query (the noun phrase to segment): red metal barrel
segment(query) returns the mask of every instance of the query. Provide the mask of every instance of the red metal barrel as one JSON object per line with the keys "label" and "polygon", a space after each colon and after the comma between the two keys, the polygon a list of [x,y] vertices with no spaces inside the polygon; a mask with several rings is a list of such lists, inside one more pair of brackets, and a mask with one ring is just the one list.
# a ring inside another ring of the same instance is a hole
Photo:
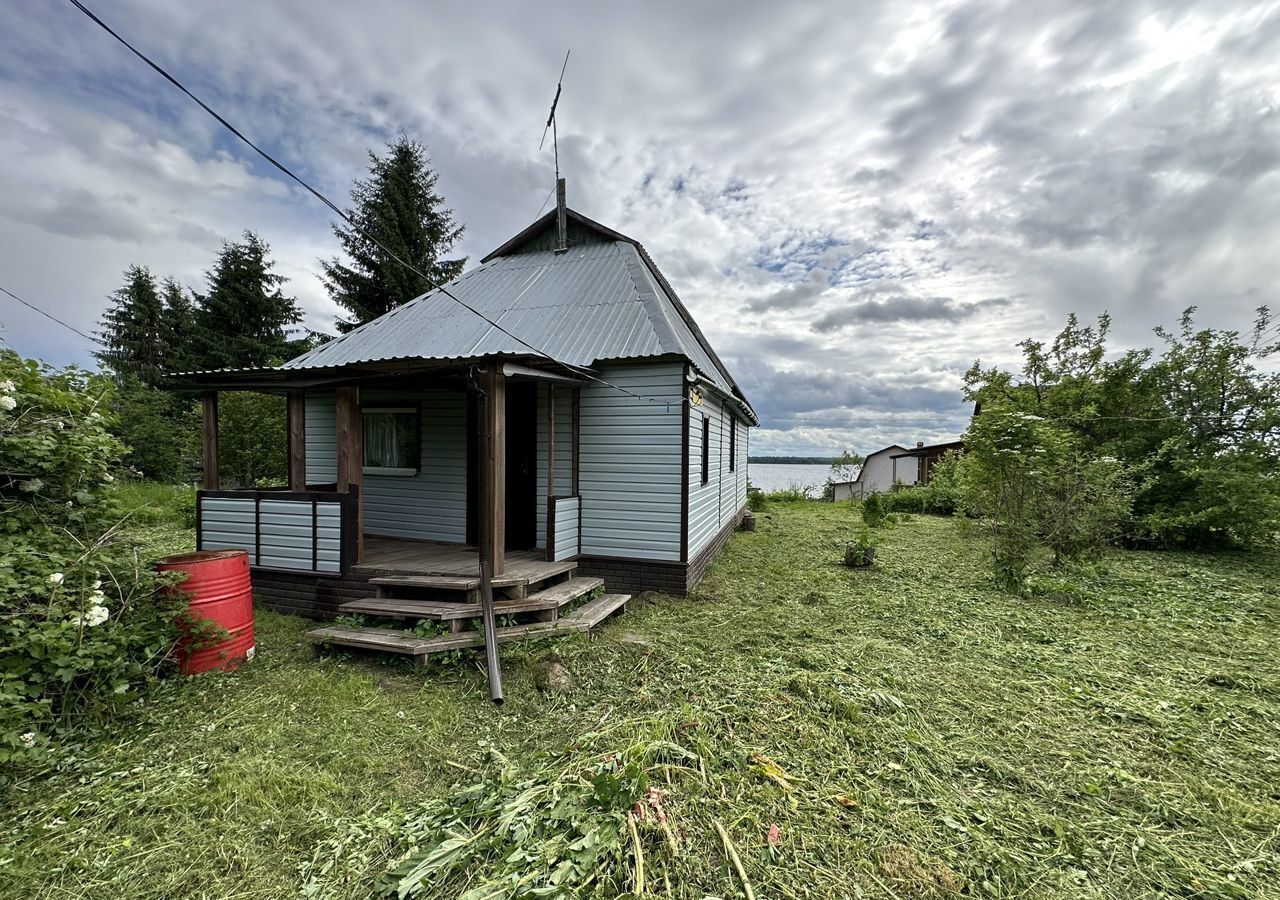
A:
{"label": "red metal barrel", "polygon": [[[229,670],[252,658],[254,651],[254,628],[251,584],[247,553],[240,550],[219,550],[173,555],[156,562],[157,571],[184,571],[189,576],[174,589],[189,596],[191,621],[184,621],[183,626],[187,633],[179,642],[177,650],[182,672],[188,675],[217,670]],[[199,620],[207,620],[229,633],[221,640],[199,635]],[[198,632],[193,641],[192,630]]]}

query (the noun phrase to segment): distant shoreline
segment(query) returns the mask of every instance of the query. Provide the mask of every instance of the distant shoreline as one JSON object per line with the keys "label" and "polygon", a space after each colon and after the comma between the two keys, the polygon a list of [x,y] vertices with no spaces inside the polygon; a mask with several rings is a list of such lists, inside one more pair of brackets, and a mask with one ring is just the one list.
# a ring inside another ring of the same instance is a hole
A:
{"label": "distant shoreline", "polygon": [[834,458],[793,456],[749,456],[748,464],[771,464],[814,465],[824,465],[829,466],[834,463]]}

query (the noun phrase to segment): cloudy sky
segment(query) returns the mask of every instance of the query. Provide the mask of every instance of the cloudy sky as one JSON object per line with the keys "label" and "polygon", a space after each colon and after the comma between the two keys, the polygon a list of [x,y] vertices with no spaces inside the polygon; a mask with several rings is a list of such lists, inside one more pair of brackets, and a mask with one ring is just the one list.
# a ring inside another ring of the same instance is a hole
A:
{"label": "cloudy sky", "polygon": [[[953,437],[964,428],[961,374],[974,361],[1014,363],[1019,338],[1051,335],[1071,310],[1086,318],[1110,310],[1118,344],[1148,343],[1150,327],[1197,303],[1204,324],[1245,329],[1280,277],[1280,5],[1218,2],[855,3],[429,4],[418,2],[96,2],[97,11],[244,130],[342,203],[367,153],[402,131],[428,144],[448,203],[468,229],[461,250],[475,260],[534,219],[553,184],[551,152],[536,149],[565,48],[573,48],[561,108],[561,158],[573,207],[644,242],[762,414],[753,453],[806,453]],[[251,227],[267,239],[311,326],[327,331],[336,312],[319,282],[317,260],[337,252],[323,208],[249,155],[203,113],[62,0],[9,0],[0,15],[0,284],[89,332],[126,265],[139,262],[198,287],[220,241]],[[89,361],[87,342],[0,296],[0,341],[58,364]]]}

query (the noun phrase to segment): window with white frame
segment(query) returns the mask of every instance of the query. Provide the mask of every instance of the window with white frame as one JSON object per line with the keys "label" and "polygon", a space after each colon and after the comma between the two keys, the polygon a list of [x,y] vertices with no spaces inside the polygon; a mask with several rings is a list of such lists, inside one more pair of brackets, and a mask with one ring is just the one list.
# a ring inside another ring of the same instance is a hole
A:
{"label": "window with white frame", "polygon": [[418,474],[420,468],[420,414],[417,407],[404,406],[392,407],[363,407],[364,474],[410,476]]}

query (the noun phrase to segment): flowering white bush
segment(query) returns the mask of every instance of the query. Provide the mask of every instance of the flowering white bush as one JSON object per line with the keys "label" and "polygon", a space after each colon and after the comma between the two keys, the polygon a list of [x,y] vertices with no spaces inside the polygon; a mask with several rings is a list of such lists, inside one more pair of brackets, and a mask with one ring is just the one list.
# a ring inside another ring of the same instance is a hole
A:
{"label": "flowering white bush", "polygon": [[60,730],[88,716],[104,717],[136,696],[166,661],[176,633],[174,603],[155,598],[156,577],[130,546],[108,537],[120,519],[107,483],[122,454],[123,446],[107,431],[108,419],[94,415],[113,389],[107,378],[73,369],[53,370],[0,348],[0,408],[15,415],[0,414],[0,472],[22,473],[16,487],[0,487],[0,592],[5,612],[0,622],[0,766],[36,760],[56,747]]}

